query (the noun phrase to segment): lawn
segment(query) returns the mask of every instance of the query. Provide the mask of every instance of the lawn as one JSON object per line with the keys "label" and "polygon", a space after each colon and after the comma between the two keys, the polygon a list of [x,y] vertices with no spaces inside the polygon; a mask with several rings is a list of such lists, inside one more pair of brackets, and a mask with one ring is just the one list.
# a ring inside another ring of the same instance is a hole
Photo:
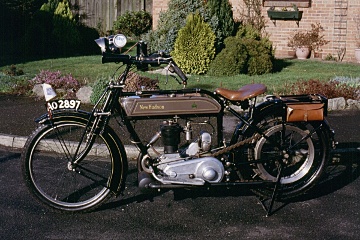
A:
{"label": "lawn", "polygon": [[[360,78],[360,65],[353,63],[343,63],[315,60],[301,60],[279,59],[275,61],[273,73],[256,76],[240,75],[229,77],[213,77],[205,75],[193,75],[189,76],[188,85],[189,88],[202,88],[212,90],[220,86],[231,89],[237,89],[242,86],[249,83],[262,83],[268,86],[268,93],[285,93],[290,84],[299,80],[319,79],[325,81],[338,77],[343,77]],[[102,64],[100,55],[95,56],[85,56],[42,60],[38,61],[33,61],[16,64],[16,69],[22,69],[25,74],[19,77],[9,77],[4,74],[0,74],[0,92],[5,92],[9,91],[9,87],[13,82],[20,81],[24,82],[32,78],[42,70],[60,71],[65,74],[71,74],[83,84],[93,84],[97,79],[106,77],[107,78],[112,76],[119,65],[114,63],[110,63]],[[139,72],[143,75],[160,80],[160,87],[164,89],[182,88],[170,77],[166,82],[166,76],[143,72]],[[6,71],[11,66],[0,67],[0,72]]]}

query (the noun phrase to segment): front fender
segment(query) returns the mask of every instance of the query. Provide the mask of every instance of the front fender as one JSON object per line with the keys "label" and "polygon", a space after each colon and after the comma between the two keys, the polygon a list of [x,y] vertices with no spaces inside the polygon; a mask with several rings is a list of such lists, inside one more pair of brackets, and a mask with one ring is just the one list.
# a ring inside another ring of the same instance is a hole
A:
{"label": "front fender", "polygon": [[70,117],[74,117],[79,118],[83,120],[88,120],[90,119],[91,113],[86,111],[80,110],[74,111],[76,110],[55,110],[57,111],[53,111],[52,114],[51,119],[48,112],[42,115],[36,119],[35,120],[36,123],[48,125],[49,124],[51,124],[51,120],[56,120],[65,119]]}
{"label": "front fender", "polygon": [[[128,168],[128,164],[126,152],[121,140],[115,132],[110,126],[105,126],[104,133],[110,136],[111,141],[111,151],[114,156],[115,161],[114,166],[113,178],[111,179],[110,188],[113,192],[117,195],[123,191],[125,186],[125,182]],[[48,113],[44,114],[36,119],[35,122],[44,125],[55,125],[59,122],[64,121],[74,121],[81,122],[85,124],[89,121],[92,121],[91,117],[92,113],[80,110],[59,110],[57,111],[53,111],[50,118]]]}

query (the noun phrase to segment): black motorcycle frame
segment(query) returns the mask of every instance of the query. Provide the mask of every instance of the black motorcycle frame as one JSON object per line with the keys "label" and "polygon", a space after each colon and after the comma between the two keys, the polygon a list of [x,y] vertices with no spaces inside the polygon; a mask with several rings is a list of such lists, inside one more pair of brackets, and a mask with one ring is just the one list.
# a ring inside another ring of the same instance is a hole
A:
{"label": "black motorcycle frame", "polygon": [[[129,73],[133,67],[145,67],[149,64],[159,65],[162,64],[169,64],[181,79],[185,87],[186,83],[186,77],[171,60],[144,56],[131,57],[126,55],[122,55],[103,52],[103,62],[123,62],[125,69],[118,79],[110,83],[94,107],[92,112],[75,111],[88,120],[84,133],[72,161],[74,162],[80,147],[87,137],[87,129],[91,129],[92,136],[95,136],[104,130],[113,116],[120,116],[119,124],[124,124],[131,137],[133,142],[139,150],[140,157],[147,154],[149,147],[143,143],[133,126],[132,121],[148,119],[161,119],[178,117],[183,118],[210,117],[216,118],[217,147],[215,148],[226,153],[227,149],[238,148],[250,142],[245,135],[243,143],[238,143],[243,133],[250,129],[257,134],[258,138],[262,137],[271,142],[263,130],[256,126],[255,121],[256,117],[268,109],[276,109],[282,113],[280,117],[283,130],[286,126],[286,107],[288,102],[292,102],[291,97],[297,101],[304,102],[312,102],[312,98],[307,95],[284,97],[285,98],[271,96],[265,101],[256,105],[256,97],[242,101],[232,101],[223,97],[215,92],[199,89],[162,90],[150,91],[127,92],[123,91]],[[206,113],[202,114],[183,114],[180,116],[175,116],[171,114],[158,116],[128,116],[124,108],[120,102],[121,98],[134,96],[141,97],[152,95],[166,96],[173,95],[183,95],[185,94],[198,94],[205,95],[214,100],[220,104],[220,112],[211,114]],[[279,160],[278,173],[275,181],[222,182],[211,184],[206,184],[205,187],[216,186],[233,186],[244,185],[255,186],[266,184],[273,186],[273,193],[270,199],[260,199],[269,216],[272,212],[272,208],[277,194],[281,194],[280,180],[282,176],[283,164]],[[240,123],[236,127],[230,141],[224,146],[223,131],[223,122],[225,110],[238,118]],[[323,120],[301,140],[309,139],[313,133],[320,129],[324,132],[330,145],[334,145],[334,133],[328,124],[326,120]],[[72,114],[71,111],[55,111],[38,118],[36,122],[53,125],[53,120],[51,119]],[[168,188],[197,187],[186,185],[172,185],[152,184],[148,188]],[[118,194],[123,190],[120,182],[114,181],[109,186],[114,193]],[[239,161],[232,159],[233,162],[239,165],[247,165],[263,163],[262,159],[250,161]],[[231,105],[233,104],[237,105],[249,110],[244,114],[238,112]],[[317,99],[327,107],[327,99],[318,95]],[[268,206],[264,205],[265,200],[271,200]],[[138,161],[138,170],[141,171],[141,165]],[[143,46],[139,43],[138,48]],[[274,142],[272,143],[275,145],[279,144]]]}

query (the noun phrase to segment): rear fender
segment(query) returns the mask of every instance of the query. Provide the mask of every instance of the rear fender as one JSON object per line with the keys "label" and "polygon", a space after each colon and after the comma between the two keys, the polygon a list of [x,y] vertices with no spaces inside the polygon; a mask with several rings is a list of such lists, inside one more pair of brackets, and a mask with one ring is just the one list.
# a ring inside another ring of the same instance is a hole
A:
{"label": "rear fender", "polygon": [[[266,116],[266,114],[278,112],[280,113],[279,116],[283,117],[284,122],[285,121],[286,109],[286,105],[280,100],[276,98],[274,98],[259,104],[255,108],[253,114],[253,119],[256,119],[256,116]],[[331,127],[325,117],[324,119],[324,120],[320,122],[316,122],[320,125],[321,123],[321,129],[324,133],[326,138],[327,143],[331,143],[331,147],[334,148],[335,146],[335,132]],[[327,103],[326,101],[325,108],[325,116],[327,115]]]}
{"label": "rear fender", "polygon": [[[264,115],[273,111],[281,109],[283,105],[279,102],[271,101],[266,101],[259,104],[252,109],[252,112],[251,117],[248,113],[243,117],[250,123],[254,122],[254,120],[256,121],[259,117],[264,116]],[[244,122],[240,121],[238,125],[236,127],[232,136],[232,138],[230,144],[234,144],[238,141],[240,136],[248,129],[248,127]]]}
{"label": "rear fender", "polygon": [[[282,101],[278,99],[270,99],[272,100],[265,101],[259,104],[254,107],[252,112],[252,116],[247,119],[249,123],[258,122],[262,118],[270,114],[279,113],[278,116],[284,119],[286,107]],[[335,135],[334,131],[330,126],[327,120],[325,118],[321,123],[321,129],[325,134],[327,142],[331,143],[333,148],[335,143],[334,139],[334,135]],[[231,144],[236,143],[241,135],[245,133],[249,128],[241,121],[236,127],[234,133],[232,137]]]}

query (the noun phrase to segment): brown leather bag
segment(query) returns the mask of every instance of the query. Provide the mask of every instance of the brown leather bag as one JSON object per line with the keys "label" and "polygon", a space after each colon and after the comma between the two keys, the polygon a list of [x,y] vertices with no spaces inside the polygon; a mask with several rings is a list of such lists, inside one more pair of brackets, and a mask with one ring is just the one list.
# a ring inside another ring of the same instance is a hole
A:
{"label": "brown leather bag", "polygon": [[322,121],[324,118],[324,103],[315,103],[311,104],[311,103],[306,104],[302,103],[303,104],[287,104],[287,121],[290,122],[297,122],[306,121],[304,122],[311,121]]}

